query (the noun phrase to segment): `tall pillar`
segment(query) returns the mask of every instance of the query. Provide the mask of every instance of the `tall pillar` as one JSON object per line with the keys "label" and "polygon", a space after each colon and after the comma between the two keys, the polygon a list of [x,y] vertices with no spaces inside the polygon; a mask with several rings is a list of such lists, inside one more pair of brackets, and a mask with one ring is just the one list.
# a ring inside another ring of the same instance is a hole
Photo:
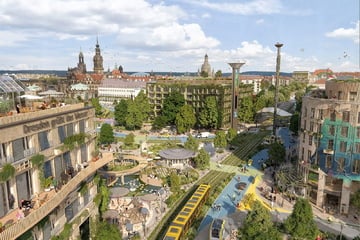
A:
{"label": "tall pillar", "polygon": [[228,63],[232,68],[232,93],[231,112],[231,118],[230,116],[231,122],[231,128],[236,129],[237,108],[237,103],[238,101],[237,96],[239,84],[240,72],[240,67],[246,63],[241,63],[237,62],[239,63]]}
{"label": "tall pillar", "polygon": [[275,46],[276,48],[277,46],[277,51],[276,68],[276,75],[275,84],[274,105],[273,125],[273,135],[276,136],[276,125],[277,113],[278,95],[279,76],[280,72],[280,57],[281,59],[280,52],[280,48],[284,45],[280,43],[276,43]]}

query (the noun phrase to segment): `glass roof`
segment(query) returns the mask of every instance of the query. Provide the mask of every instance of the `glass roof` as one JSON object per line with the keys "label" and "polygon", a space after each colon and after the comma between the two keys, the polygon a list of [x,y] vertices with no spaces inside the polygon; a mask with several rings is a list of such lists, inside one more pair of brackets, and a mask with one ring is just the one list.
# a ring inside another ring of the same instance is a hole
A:
{"label": "glass roof", "polygon": [[0,78],[0,94],[1,92],[4,93],[21,92],[25,91],[24,90],[21,85],[20,85],[12,78],[6,75],[1,75]]}

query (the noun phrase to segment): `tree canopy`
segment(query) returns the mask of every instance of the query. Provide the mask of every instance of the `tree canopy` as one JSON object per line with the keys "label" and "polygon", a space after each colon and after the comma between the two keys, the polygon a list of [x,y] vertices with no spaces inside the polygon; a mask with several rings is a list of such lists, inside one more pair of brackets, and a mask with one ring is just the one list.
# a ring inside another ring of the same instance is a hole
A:
{"label": "tree canopy", "polygon": [[109,144],[113,142],[114,142],[114,134],[113,129],[110,124],[105,123],[103,124],[102,124],[99,135],[99,142],[102,144]]}
{"label": "tree canopy", "polygon": [[205,128],[212,129],[217,128],[218,122],[218,114],[219,116],[216,98],[215,96],[209,96],[205,98],[204,108],[200,111],[199,116],[199,122],[201,126]]}
{"label": "tree canopy", "polygon": [[208,167],[210,163],[210,157],[208,153],[202,148],[201,148],[198,153],[198,155],[194,158],[194,162],[197,168],[202,170]]}
{"label": "tree canopy", "polygon": [[252,96],[248,96],[246,97],[245,97],[240,100],[240,104],[238,108],[238,120],[243,123],[249,123],[253,122],[254,118],[254,112],[255,114],[254,107]]}
{"label": "tree canopy", "polygon": [[184,144],[184,148],[187,149],[191,150],[195,152],[198,150],[199,143],[198,142],[196,138],[195,138],[190,134],[189,133],[187,140]]}
{"label": "tree canopy", "polygon": [[101,116],[103,111],[102,112],[102,108],[99,102],[99,99],[97,98],[91,98],[91,103],[92,105],[95,109],[95,116],[97,116],[97,117]]}
{"label": "tree canopy", "polygon": [[267,240],[269,239],[278,240],[282,239],[279,231],[275,228],[271,218],[270,212],[256,199],[252,206],[252,209],[248,213],[244,222],[243,227],[239,231],[239,239],[246,240],[251,240],[255,239],[260,240]]}
{"label": "tree canopy", "polygon": [[115,106],[114,113],[114,117],[118,125],[122,126],[126,126],[126,118],[128,109],[128,105],[127,100],[121,99],[119,103]]}
{"label": "tree canopy", "polygon": [[109,239],[114,240],[122,240],[121,233],[116,225],[108,223],[107,221],[98,221],[96,225],[96,231],[95,236],[92,237],[92,239],[97,240]]}
{"label": "tree canopy", "polygon": [[302,198],[298,198],[295,204],[292,212],[288,218],[284,221],[284,226],[287,232],[291,234],[292,239],[315,239],[319,232],[316,224],[313,218],[313,214],[312,209],[310,204],[307,199]]}
{"label": "tree canopy", "polygon": [[269,155],[269,160],[271,165],[276,164],[274,165],[279,165],[286,160],[285,159],[286,152],[284,147],[283,144],[282,144],[278,142],[273,142],[269,147],[268,153]]}
{"label": "tree canopy", "polygon": [[226,135],[224,131],[217,131],[215,135],[214,144],[215,147],[220,148],[225,148],[227,146],[227,142]]}
{"label": "tree canopy", "polygon": [[166,120],[167,124],[174,125],[175,123],[177,113],[179,112],[181,107],[185,105],[185,99],[183,95],[179,92],[177,91],[173,91],[164,99],[161,114],[167,118]]}
{"label": "tree canopy", "polygon": [[178,113],[177,113],[175,122],[176,124],[178,134],[179,133],[183,133],[187,132],[195,125],[196,121],[195,112],[192,106],[190,105],[185,105],[180,108]]}

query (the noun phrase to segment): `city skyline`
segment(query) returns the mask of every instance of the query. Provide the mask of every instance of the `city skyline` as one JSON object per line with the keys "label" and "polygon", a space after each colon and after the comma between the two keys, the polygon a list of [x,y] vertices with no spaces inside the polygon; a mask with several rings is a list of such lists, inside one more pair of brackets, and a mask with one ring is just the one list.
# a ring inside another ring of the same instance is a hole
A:
{"label": "city skyline", "polygon": [[259,0],[238,1],[232,0],[223,1],[195,0],[146,1],[140,0],[126,1],[94,0],[89,1],[73,0],[64,2],[59,0],[49,1],[34,0],[30,1],[15,0],[0,2],[0,46],[0,70],[64,70],[77,64],[79,51],[83,51],[87,69],[92,71],[96,40],[98,37],[105,70],[122,65],[125,71],[154,71],[197,72],[204,60],[204,55],[208,53],[210,66],[216,71],[231,72],[227,63],[237,61],[246,62],[240,71],[275,71],[276,59],[276,41],[284,44],[281,50],[281,72],[289,72],[301,70],[308,71],[329,68],[336,72],[345,71],[359,71],[359,24],[359,2],[355,0],[345,2],[338,0],[301,1]]}

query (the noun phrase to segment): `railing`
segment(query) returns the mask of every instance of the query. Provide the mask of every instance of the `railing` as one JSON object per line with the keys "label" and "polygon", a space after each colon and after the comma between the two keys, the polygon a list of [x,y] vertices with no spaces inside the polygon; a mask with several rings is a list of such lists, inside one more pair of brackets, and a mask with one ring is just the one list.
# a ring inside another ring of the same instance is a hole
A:
{"label": "railing", "polygon": [[32,211],[29,215],[22,219],[18,221],[14,224],[8,227],[2,232],[0,234],[0,240],[8,240],[17,238],[30,229],[45,217],[51,213],[51,211],[64,201],[71,192],[83,181],[97,170],[109,162],[113,160],[113,153],[103,153],[103,157],[95,162],[91,162],[88,167],[82,170],[76,175],[64,186],[53,197],[37,209]]}

